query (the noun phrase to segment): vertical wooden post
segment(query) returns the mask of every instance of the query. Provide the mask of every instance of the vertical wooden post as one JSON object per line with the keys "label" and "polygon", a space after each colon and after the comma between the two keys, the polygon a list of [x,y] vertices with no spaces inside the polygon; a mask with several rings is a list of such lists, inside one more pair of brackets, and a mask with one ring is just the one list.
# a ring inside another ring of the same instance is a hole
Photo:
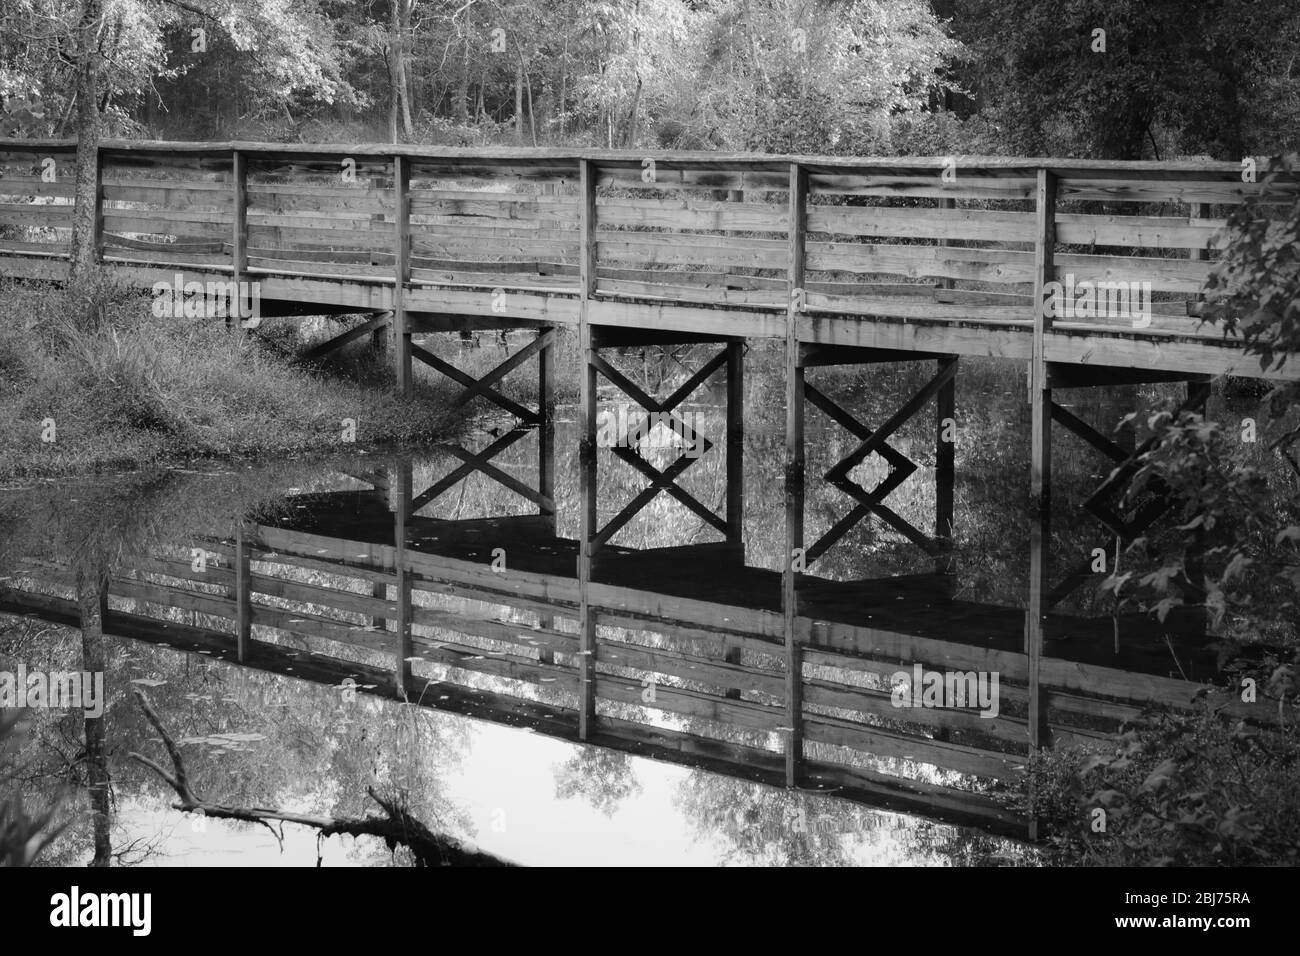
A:
{"label": "vertical wooden post", "polygon": [[251,540],[254,530],[246,520],[241,519],[236,526],[235,587],[236,613],[236,642],[237,660],[242,663],[248,659],[251,648]]}
{"label": "vertical wooden post", "polygon": [[[938,200],[938,208],[946,210],[950,210],[955,209],[956,203],[955,199],[948,197],[943,197]],[[939,280],[940,288],[947,289],[951,289],[955,286],[953,279],[948,277],[944,277]],[[940,247],[946,247],[950,245],[946,240],[939,243]]]}
{"label": "vertical wooden post", "polygon": [[727,542],[736,547],[739,562],[743,564],[743,526],[745,497],[744,480],[744,377],[743,364],[744,344],[743,339],[727,342],[727,407],[726,438],[727,448],[726,471]]}
{"label": "vertical wooden post", "polygon": [[406,156],[395,155],[393,159],[394,183],[394,225],[395,283],[393,297],[392,335],[397,386],[402,396],[410,396],[412,389],[412,366],[411,337],[405,305],[405,288],[410,279],[410,231],[409,210],[410,162]]}
{"label": "vertical wooden post", "polygon": [[[370,336],[371,349],[380,357],[385,356],[387,349],[387,342],[390,332],[390,326],[381,326],[373,331]],[[381,196],[384,188],[383,178],[379,176],[371,176],[369,190],[376,200]],[[372,214],[370,218],[372,224],[371,228],[382,231],[386,216],[381,208],[380,211]],[[371,266],[379,265],[376,252],[371,252]],[[388,314],[391,322],[391,310]],[[381,315],[386,313],[381,312],[376,314]],[[394,221],[396,229],[396,215]]]}
{"label": "vertical wooden post", "polygon": [[1045,602],[1050,566],[1051,474],[1051,417],[1052,393],[1048,382],[1045,337],[1053,322],[1047,311],[1046,284],[1054,279],[1056,180],[1050,171],[1041,167],[1037,172],[1034,292],[1034,335],[1030,370],[1031,408],[1031,506],[1035,512],[1032,516],[1028,606],[1026,612],[1025,637],[1030,693],[1028,729],[1030,747],[1037,748],[1046,745],[1046,706],[1039,686],[1044,629]]}
{"label": "vertical wooden post", "polygon": [[412,504],[412,464],[404,460],[392,473],[391,490],[394,515],[394,568],[396,577],[395,680],[398,697],[409,700],[413,695],[413,677],[410,659],[413,655],[411,627],[412,584],[406,548],[408,518]]}
{"label": "vertical wooden post", "polygon": [[[538,408],[539,412],[538,437],[538,491],[553,502],[555,494],[554,482],[555,468],[555,365],[554,344],[558,331],[554,326],[540,328],[536,334],[539,338],[549,333],[553,336],[549,344],[543,345],[537,353],[538,369]],[[556,512],[554,506],[548,510],[539,506],[539,514],[550,517],[550,533],[554,536]]]}
{"label": "vertical wooden post", "polygon": [[1048,583],[1047,574],[1050,539],[1050,511],[1039,511],[1031,516],[1028,597],[1025,619],[1025,651],[1027,658],[1030,697],[1027,723],[1030,748],[1040,748],[1048,743],[1048,729],[1046,721],[1047,708],[1040,682]]}
{"label": "vertical wooden post", "polygon": [[802,654],[797,642],[796,623],[798,611],[797,579],[795,567],[796,553],[802,558],[803,539],[804,477],[804,394],[799,332],[799,319],[803,309],[807,190],[807,172],[796,162],[790,169],[789,200],[789,280],[785,346],[786,356],[786,462],[784,484],[786,520],[786,551],[783,564],[782,591],[786,676],[786,696],[789,737],[786,750],[785,781],[788,787],[797,786],[802,758]]}
{"label": "vertical wooden post", "polygon": [[[246,155],[236,149],[232,154],[232,275],[236,298],[233,306],[236,316],[227,316],[226,323],[228,328],[242,317],[243,295],[242,291],[247,280],[248,265],[247,188],[247,164]],[[255,301],[251,294],[249,298],[250,305]]]}
{"label": "vertical wooden post", "polygon": [[104,204],[104,181],[105,149],[102,145],[97,148],[95,167],[95,205],[91,238],[94,262],[99,263],[103,261],[105,221]]}
{"label": "vertical wooden post", "polygon": [[[1203,218],[1204,214],[1204,205],[1200,203],[1192,203],[1190,206],[1190,217],[1192,220]],[[1194,247],[1189,250],[1189,259],[1193,261],[1203,260],[1205,257],[1205,249]]]}
{"label": "vertical wooden post", "polygon": [[580,740],[588,740],[595,726],[597,632],[596,616],[590,602],[590,585],[598,513],[597,506],[598,480],[596,446],[596,412],[597,390],[596,368],[593,361],[596,345],[590,318],[590,306],[596,287],[596,172],[590,160],[580,160],[579,184],[580,248],[580,281],[579,348],[581,365],[580,392],[580,490],[581,506],[579,554],[579,651],[577,663],[579,696],[578,731]]}
{"label": "vertical wooden post", "polygon": [[[387,601],[387,585],[381,582],[373,582],[371,588],[371,596],[377,598]],[[386,629],[387,625],[387,618],[379,615],[375,615],[370,618],[369,626],[373,628],[382,629]]]}
{"label": "vertical wooden post", "polygon": [[1037,178],[1037,197],[1034,281],[1034,331],[1030,372],[1031,404],[1031,502],[1040,509],[1050,508],[1051,464],[1051,391],[1048,386],[1045,337],[1052,324],[1052,318],[1046,311],[1046,284],[1054,279],[1055,221],[1056,177],[1045,168],[1039,168]]}
{"label": "vertical wooden post", "polygon": [[[935,537],[951,545],[954,517],[955,457],[955,440],[945,440],[946,422],[952,421],[952,438],[955,439],[956,393],[956,379],[954,375],[939,391],[936,397],[936,492]],[[957,356],[949,356],[938,361],[938,369],[941,373],[959,362]],[[941,556],[936,563],[941,564],[943,570],[951,570],[951,556]]]}

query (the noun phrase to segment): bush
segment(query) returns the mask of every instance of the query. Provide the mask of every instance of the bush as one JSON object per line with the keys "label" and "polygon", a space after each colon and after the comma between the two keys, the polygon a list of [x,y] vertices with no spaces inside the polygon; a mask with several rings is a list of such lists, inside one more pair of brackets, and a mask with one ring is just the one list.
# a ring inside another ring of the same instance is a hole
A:
{"label": "bush", "polygon": [[[1043,751],[1033,756],[1020,797],[1020,809],[1041,818],[1047,825],[1047,862],[1058,865],[1137,866],[1296,865],[1300,850],[1300,740],[1293,729],[1264,730],[1229,721],[1207,709],[1192,715],[1156,714],[1139,720],[1121,734],[1116,744],[1096,753],[1080,749]],[[1098,830],[1096,809],[1104,810],[1104,830]],[[1290,728],[1294,728],[1296,707],[1290,706]]]}

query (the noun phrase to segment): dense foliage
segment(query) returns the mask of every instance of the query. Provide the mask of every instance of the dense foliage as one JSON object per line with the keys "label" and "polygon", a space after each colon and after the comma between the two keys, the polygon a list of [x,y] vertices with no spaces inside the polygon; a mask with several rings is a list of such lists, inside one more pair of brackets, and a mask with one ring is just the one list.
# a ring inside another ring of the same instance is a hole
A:
{"label": "dense foliage", "polygon": [[76,130],[75,51],[69,38],[88,9],[99,13],[100,103],[111,133],[159,138],[237,138],[331,142],[391,139],[469,145],[497,142],[779,150],[856,154],[977,152],[1151,158],[1198,154],[1233,159],[1295,141],[1300,125],[1294,50],[1300,40],[1300,0],[1245,4],[1224,0],[1187,5],[1179,0],[971,0],[374,0],[10,0],[0,14],[0,134],[70,135]]}

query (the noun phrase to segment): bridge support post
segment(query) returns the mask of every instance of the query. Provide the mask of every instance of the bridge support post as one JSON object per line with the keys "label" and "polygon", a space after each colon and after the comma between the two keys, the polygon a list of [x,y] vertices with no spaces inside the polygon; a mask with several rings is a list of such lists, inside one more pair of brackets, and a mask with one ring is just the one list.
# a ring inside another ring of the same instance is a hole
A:
{"label": "bridge support post", "polygon": [[251,539],[253,535],[253,526],[245,520],[239,520],[236,529],[235,578],[234,595],[236,603],[236,644],[237,660],[242,663],[247,660],[251,647]]}
{"label": "bridge support post", "polygon": [[936,494],[934,537],[944,544],[948,552],[935,557],[935,573],[950,573],[954,570],[951,552],[954,527],[955,455],[957,429],[956,424],[956,372],[958,357],[952,356],[938,360],[937,374],[948,378],[936,394],[936,466],[935,470]]}
{"label": "bridge support post", "polygon": [[410,461],[405,461],[392,471],[390,487],[393,498],[394,530],[394,569],[396,577],[395,656],[394,668],[396,692],[401,699],[408,700],[413,696],[413,673],[410,659],[414,654],[411,628],[412,584],[406,547],[407,543],[408,516],[411,508],[412,482],[412,467]]}
{"label": "bridge support post", "polygon": [[395,267],[392,321],[395,369],[397,388],[404,397],[412,393],[412,345],[405,298],[406,287],[410,280],[410,232],[409,211],[410,163],[407,158],[399,155],[393,157],[394,183],[394,239]]}
{"label": "bridge support post", "polygon": [[590,319],[590,305],[597,286],[597,247],[595,237],[597,214],[596,168],[585,158],[579,165],[579,226],[580,236],[579,287],[580,432],[579,436],[580,496],[581,503],[578,564],[579,604],[578,626],[579,646],[576,662],[578,694],[578,737],[587,741],[595,729],[597,630],[596,614],[589,598],[598,520],[597,501],[596,415],[597,385],[592,323]]}
{"label": "bridge support post", "polygon": [[727,508],[726,522],[727,526],[726,541],[737,549],[743,564],[743,533],[745,497],[744,480],[744,341],[733,341],[727,344],[727,399],[726,458],[727,463],[726,486]]}
{"label": "bridge support post", "polygon": [[784,486],[785,508],[785,550],[783,565],[781,601],[785,652],[785,694],[787,711],[788,735],[785,752],[785,785],[793,789],[800,781],[803,758],[803,654],[797,631],[798,599],[798,578],[806,565],[804,546],[804,414],[805,386],[800,324],[806,301],[805,288],[808,172],[795,162],[790,166],[788,197],[789,244],[785,355],[786,440]]}

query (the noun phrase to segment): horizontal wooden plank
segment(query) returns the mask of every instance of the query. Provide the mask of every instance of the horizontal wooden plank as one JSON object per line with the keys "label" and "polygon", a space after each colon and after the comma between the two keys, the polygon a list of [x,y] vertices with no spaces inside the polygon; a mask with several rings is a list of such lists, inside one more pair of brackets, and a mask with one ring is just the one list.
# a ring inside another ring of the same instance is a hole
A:
{"label": "horizontal wooden plank", "polygon": [[1251,184],[1243,183],[1239,179],[1224,181],[1171,181],[1149,180],[1138,182],[1121,178],[1067,178],[1059,179],[1057,186],[1058,198],[1062,200],[1117,201],[1148,203],[1216,204],[1235,205],[1249,197],[1264,202],[1291,202],[1300,192],[1296,183],[1279,182],[1266,192],[1262,183]]}
{"label": "horizontal wooden plank", "polygon": [[447,235],[413,230],[411,238],[413,251],[455,258],[530,256],[535,259],[540,256],[551,258],[577,257],[580,246],[576,235],[570,240],[547,238],[536,239]]}
{"label": "horizontal wooden plank", "polygon": [[69,247],[69,239],[57,239],[43,242],[5,239],[0,239],[0,251],[19,252],[40,255],[52,256],[67,255]]}
{"label": "horizontal wooden plank", "polygon": [[632,199],[621,197],[599,197],[597,208],[597,222],[599,226],[651,227],[678,230],[729,230],[785,233],[788,228],[788,216],[785,204],[769,203],[719,202],[683,199]]}
{"label": "horizontal wooden plank", "polygon": [[718,660],[689,654],[670,648],[648,647],[600,637],[597,649],[598,662],[618,665],[713,685],[717,687],[762,693],[777,697],[784,695],[784,675],[780,672],[722,662]]}
{"label": "horizontal wooden plank", "polygon": [[[877,718],[917,725],[931,729],[957,730],[984,736],[1020,747],[1027,747],[1029,739],[1026,721],[1000,713],[994,717],[982,717],[978,711],[952,708],[895,707],[889,691],[856,687],[819,680],[805,680],[803,686],[803,703],[859,712]],[[902,670],[896,666],[893,671]]]}
{"label": "horizontal wooden plank", "polygon": [[395,224],[389,221],[375,220],[362,213],[318,213],[302,212],[294,214],[277,214],[262,212],[253,208],[248,211],[248,228],[288,227],[296,229],[350,233],[361,232],[384,233],[391,238]]}
{"label": "horizontal wooden plank", "polygon": [[184,588],[115,577],[110,584],[110,595],[143,601],[164,607],[196,612],[233,619],[235,615],[235,602],[225,595],[209,594]]}
{"label": "horizontal wooden plank", "polygon": [[37,227],[67,226],[71,224],[73,207],[71,204],[40,203],[0,203],[0,225],[11,225]]}
{"label": "horizontal wooden plank", "polygon": [[749,702],[661,684],[655,687],[655,700],[652,704],[642,699],[644,689],[642,681],[599,674],[595,677],[595,694],[598,699],[606,699],[695,718],[712,720],[730,726],[762,731],[775,731],[786,719],[784,707]]}
{"label": "horizontal wooden plank", "polygon": [[995,249],[972,249],[923,245],[899,245],[838,242],[807,242],[805,267],[810,271],[847,272],[862,274],[897,274],[915,278],[946,278],[1009,284],[1024,284],[1033,282],[1033,253]]}
{"label": "horizontal wooden plank", "polygon": [[1073,275],[1076,281],[1150,283],[1150,291],[1192,293],[1200,291],[1213,267],[1212,263],[1202,260],[1172,259],[1059,253],[1055,258],[1054,279],[1065,283],[1067,275]]}
{"label": "horizontal wooden plank", "polygon": [[1220,235],[1227,220],[1164,217],[1068,214],[1057,214],[1056,219],[1057,241],[1066,244],[1087,244],[1109,246],[1203,249],[1224,248],[1227,239]]}
{"label": "horizontal wooden plank", "polygon": [[614,233],[598,231],[596,235],[597,254],[601,259],[646,264],[668,264],[742,267],[781,270],[788,265],[788,245],[778,240],[739,238],[707,237],[694,235],[635,233]]}
{"label": "horizontal wooden plank", "polygon": [[809,208],[807,215],[808,232],[873,237],[927,238],[955,240],[981,240],[1032,243],[1034,236],[1034,213],[1001,212],[973,209],[918,209],[816,205]]}
{"label": "horizontal wooden plank", "polygon": [[880,757],[911,760],[968,775],[992,779],[1013,779],[1026,762],[1026,757],[908,735],[850,721],[805,712],[803,722],[806,740],[849,748]]}
{"label": "horizontal wooden plank", "polygon": [[640,190],[740,190],[748,192],[787,192],[789,187],[788,173],[744,170],[702,169],[678,169],[656,163],[654,182],[646,182],[643,178],[644,168],[618,168],[598,167],[596,178],[598,187]]}
{"label": "horizontal wooden plank", "polygon": [[552,223],[576,223],[578,219],[576,197],[566,202],[546,202],[538,200],[545,198],[521,194],[489,193],[473,193],[474,198],[464,198],[466,194],[458,193],[459,198],[453,198],[449,195],[431,191],[424,193],[415,192],[410,199],[409,211],[413,221],[418,223],[424,217],[467,217],[493,220],[547,222]]}
{"label": "horizontal wooden plank", "polygon": [[51,183],[44,181],[40,175],[13,174],[5,170],[0,170],[0,198],[17,197],[50,197],[72,199],[75,194],[75,182],[69,177]]}
{"label": "horizontal wooden plank", "polygon": [[309,260],[276,258],[250,255],[248,259],[248,267],[270,272],[299,275],[334,276],[360,276],[393,279],[392,266],[376,265],[364,263],[339,262],[321,258]]}
{"label": "horizontal wooden plank", "polygon": [[820,194],[865,196],[885,198],[935,198],[985,200],[1028,200],[1034,197],[1035,179],[1021,175],[999,178],[980,176],[976,172],[959,169],[956,182],[943,184],[939,169],[931,176],[903,176],[886,173],[860,174],[839,173],[835,174],[809,173],[809,189],[811,197]]}
{"label": "horizontal wooden plank", "polygon": [[826,294],[809,292],[805,297],[807,310],[812,311],[970,323],[984,322],[1001,325],[1032,324],[1033,316],[1032,304],[1028,302],[1003,304],[947,303],[915,297],[893,297]]}
{"label": "horizontal wooden plank", "polygon": [[[674,274],[670,272],[656,273],[668,281],[661,282],[645,282],[597,277],[597,289],[600,293],[641,297],[654,297],[683,302],[704,302],[733,305],[745,305],[771,308],[784,307],[788,297],[784,292],[772,290],[740,290],[725,288],[711,288],[687,281],[679,283],[673,281]],[[686,277],[691,273],[680,273]]]}

